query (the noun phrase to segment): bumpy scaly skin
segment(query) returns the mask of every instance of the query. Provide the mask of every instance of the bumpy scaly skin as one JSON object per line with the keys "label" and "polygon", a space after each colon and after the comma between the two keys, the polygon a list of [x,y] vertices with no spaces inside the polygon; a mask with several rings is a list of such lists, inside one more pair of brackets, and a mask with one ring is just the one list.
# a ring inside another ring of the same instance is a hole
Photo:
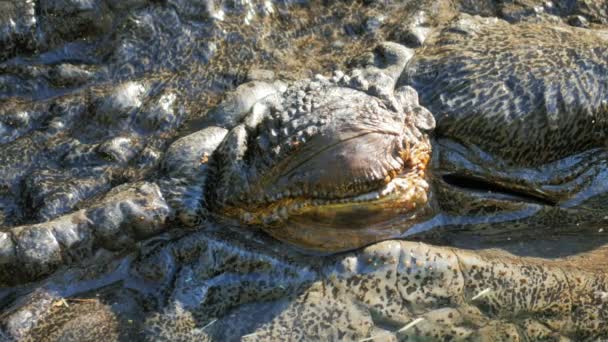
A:
{"label": "bumpy scaly skin", "polygon": [[[380,169],[364,174],[366,166],[351,171],[361,174],[347,175],[340,172],[352,170],[329,169],[325,172],[332,174],[315,174],[313,166],[301,171],[295,167],[314,158],[317,153],[328,153],[340,158],[338,149],[320,150],[306,149],[308,142],[322,139],[321,134],[329,135],[336,126],[352,125],[353,132],[344,140],[367,134],[373,135],[376,127],[395,130],[395,135],[402,135],[398,130],[407,119],[403,112],[391,111],[383,101],[362,91],[348,87],[349,76],[337,77],[332,81],[320,76],[314,81],[303,81],[291,87],[281,97],[280,103],[263,113],[264,117],[255,118],[256,122],[237,127],[229,134],[217,151],[215,177],[210,180],[209,193],[215,205],[220,209],[224,206],[242,207],[246,210],[248,205],[261,206],[286,198],[307,197],[329,202],[356,196],[382,183],[391,173],[403,168],[405,163],[400,154],[401,146],[392,141],[377,147],[376,151],[393,150],[389,159],[377,161]],[[421,134],[415,127],[409,127],[413,136],[405,143],[414,146],[420,143]],[[272,188],[266,188],[264,182],[281,172]],[[358,162],[368,164],[376,162],[372,157]],[[350,177],[356,177],[357,183],[349,185]],[[316,168],[321,168],[320,163],[309,162]],[[331,143],[329,136],[323,143]],[[288,158],[298,156],[294,162]],[[347,150],[351,153],[363,151]],[[361,158],[353,155],[352,159]]]}
{"label": "bumpy scaly skin", "polygon": [[[167,155],[158,187],[149,181],[119,187],[86,209],[59,218],[55,217],[73,209],[77,201],[64,201],[75,194],[84,199],[94,195],[92,188],[104,193],[112,183],[103,171],[124,172],[126,163],[160,132],[155,117],[175,123],[170,104],[174,95],[168,92],[158,102],[158,107],[132,119],[142,121],[141,129],[152,128],[150,136],[108,137],[103,134],[86,143],[68,141],[49,151],[59,137],[77,134],[64,127],[85,117],[82,103],[88,103],[102,126],[117,123],[126,127],[132,113],[142,114],[140,97],[150,85],[130,81],[113,94],[100,98],[75,95],[41,104],[41,108],[23,113],[3,113],[2,127],[9,127],[0,173],[11,187],[27,175],[24,185],[36,207],[37,219],[56,219],[37,225],[25,225],[0,236],[0,263],[5,276],[4,283],[21,282],[61,270],[29,288],[7,289],[2,298],[21,297],[1,315],[0,339],[41,340],[48,338],[111,338],[138,339],[145,333],[150,339],[205,338],[225,340],[253,333],[249,338],[359,339],[371,336],[492,339],[606,339],[607,291],[605,248],[601,248],[575,258],[552,261],[519,257],[490,251],[475,252],[396,241],[385,242],[355,252],[326,258],[304,257],[289,250],[285,245],[239,231],[220,237],[202,231],[180,237],[162,236],[140,244],[139,240],[164,231],[163,220],[176,213],[185,223],[195,224],[205,204],[201,185],[205,183],[208,158],[227,133],[222,129],[210,129],[176,143]],[[570,159],[544,163],[568,152],[540,153],[541,170],[548,170],[552,177],[541,177],[540,185],[565,184],[565,197],[596,211],[588,215],[592,218],[605,211],[605,150],[584,151]],[[512,155],[497,152],[490,158],[476,147],[441,141],[450,156],[441,167],[463,168],[472,164],[456,155],[485,160],[485,175],[499,173],[506,178],[536,170],[529,168],[504,168],[501,159]],[[447,210],[476,212],[485,219],[492,216],[488,198],[473,193],[474,201],[443,202]],[[141,252],[139,259],[115,259],[111,252],[107,259],[99,258],[99,246],[117,251],[135,248]],[[91,76],[86,68],[60,64],[55,71],[82,81]],[[1,188],[4,225],[14,210],[14,189]],[[498,22],[503,38],[511,32],[526,33],[526,26],[536,34],[546,29],[537,25],[511,26]],[[460,52],[456,46],[477,46],[470,33],[452,40],[455,55]],[[582,196],[571,197],[571,176],[591,173],[590,177],[576,178],[589,184],[573,186]],[[65,168],[58,172],[46,170],[31,172],[37,165],[52,165],[59,160]],[[574,46],[571,28],[559,27],[564,33],[563,46]],[[530,228],[529,221],[507,222],[504,228]],[[155,147],[146,153],[153,165],[158,158]],[[237,111],[227,127],[240,121],[245,113]],[[492,49],[498,32],[484,43]],[[51,113],[49,126],[36,126]],[[112,288],[111,284],[132,288],[133,292]],[[579,212],[562,218],[577,221]],[[481,148],[490,151],[496,146],[489,142]],[[146,159],[128,164],[148,166]],[[47,197],[58,184],[62,190]],[[594,74],[592,79],[603,80],[604,74]],[[411,321],[417,325],[402,330]],[[451,54],[443,57],[449,65]],[[581,47],[592,41],[584,38]],[[78,176],[78,182],[65,181]],[[90,264],[80,265],[83,258]]]}
{"label": "bumpy scaly skin", "polygon": [[[263,225],[272,236],[310,248],[325,250],[341,250],[396,236],[417,223],[412,233],[432,227],[466,227],[481,230],[505,222],[533,228],[559,224],[602,224],[606,208],[601,203],[608,189],[602,180],[608,176],[604,146],[608,127],[606,95],[603,89],[607,87],[605,33],[555,25],[522,23],[513,25],[500,20],[462,15],[447,27],[430,37],[427,46],[416,53],[387,44],[384,51],[371,56],[365,68],[356,70],[350,76],[339,73],[329,79],[303,80],[289,87],[287,91],[263,92],[256,102],[249,93],[237,93],[228,103],[247,103],[250,114],[229,132],[212,159],[206,194],[210,210],[220,216],[237,218],[241,223]],[[434,135],[433,190],[426,183],[426,155],[430,149],[428,135],[419,129],[421,112],[428,112],[418,102],[416,91],[399,85],[410,85],[422,94],[421,101],[431,109],[440,125]],[[381,226],[363,219],[373,215],[375,207],[400,215],[401,221],[387,219]],[[394,200],[381,201],[394,188],[412,192]],[[418,176],[393,186],[393,177],[404,172]],[[230,118],[248,111],[243,106],[223,112]],[[427,206],[427,199],[435,192],[438,202]],[[387,131],[400,138],[396,142],[386,136]],[[426,207],[424,212],[411,210],[421,206]],[[340,219],[345,212],[351,221]],[[540,48],[529,52],[531,44]],[[411,148],[413,153],[402,152]]]}
{"label": "bumpy scaly skin", "polygon": [[479,146],[490,155],[501,157],[512,165],[537,166],[593,148],[606,146],[608,130],[608,33],[548,24],[522,24],[512,25],[498,19],[486,19],[463,16],[448,28],[431,38],[428,46],[417,54],[409,64],[401,80],[415,88],[419,93],[421,101],[438,119],[436,135]]}
{"label": "bumpy scaly skin", "polygon": [[[330,226],[323,232],[304,232],[311,237],[297,236],[298,232],[314,228],[304,222],[298,227],[297,216],[313,213],[323,216],[323,211],[346,211],[351,215],[369,209],[370,215],[375,211],[383,211],[384,216],[415,216],[411,212],[426,205],[428,187],[425,171],[431,153],[428,138],[418,126],[427,131],[433,129],[434,123],[429,112],[418,104],[416,92],[407,86],[393,91],[395,80],[411,52],[394,44],[387,43],[379,48],[380,58],[390,59],[382,69],[374,67],[354,71],[350,76],[338,71],[329,79],[319,75],[315,79],[299,81],[282,92],[266,96],[251,105],[251,113],[244,118],[244,123],[233,128],[219,146],[211,160],[209,178],[206,185],[206,201],[209,210],[218,215],[235,218],[242,223],[264,225],[274,235],[297,244],[320,249],[341,249],[354,247],[398,234],[393,230],[383,234],[380,229],[370,234],[374,222],[350,220],[347,224],[355,228],[335,232],[342,237],[330,238]],[[344,234],[352,235],[356,242],[347,243]],[[357,228],[365,228],[369,231],[365,237]],[[332,246],[333,240],[340,240],[341,246]],[[344,226],[343,222],[335,219],[334,224]],[[316,246],[321,240],[325,240],[324,246]]]}
{"label": "bumpy scaly skin", "polygon": [[605,224],[606,178],[608,174],[605,137],[608,131],[608,98],[605,90],[608,86],[608,53],[605,31],[573,28],[559,24],[531,23],[510,24],[495,18],[484,18],[462,15],[447,27],[428,38],[428,45],[412,58],[400,80],[400,84],[408,84],[419,92],[421,103],[430,109],[437,121],[433,144],[434,189],[442,217],[429,226],[464,227],[479,231],[500,230],[510,226],[505,234],[512,236],[530,230],[546,227],[578,229],[582,224],[592,227]]}
{"label": "bumpy scaly skin", "polygon": [[[55,337],[71,333],[89,336],[92,331],[73,330],[71,319],[79,312],[82,325],[96,319],[112,335],[129,339],[145,337],[150,340],[200,339],[236,340],[245,335],[257,340],[321,340],[378,338],[427,336],[433,339],[451,338],[457,340],[482,339],[511,341],[566,338],[574,340],[607,338],[608,328],[603,322],[608,318],[608,279],[601,269],[606,266],[608,251],[604,248],[592,254],[555,261],[517,257],[497,250],[471,251],[404,241],[387,241],[350,253],[323,258],[305,256],[287,252],[276,242],[231,234],[196,232],[184,238],[162,244],[123,267],[117,267],[110,277],[99,282],[119,281],[129,284],[145,284],[145,292],[106,289],[97,296],[75,293],[92,285],[87,281],[77,281],[85,271],[75,267],[69,274],[70,283],[63,277],[52,278],[40,285],[40,290],[25,297],[19,309],[7,312],[2,321],[10,334],[22,340],[37,340],[50,331]],[[153,311],[147,316],[137,315],[140,303],[150,294],[154,295],[162,309]],[[417,323],[404,330],[412,321]]]}
{"label": "bumpy scaly skin", "polygon": [[[372,125],[374,119],[380,121],[379,125],[386,124],[387,128],[398,127],[405,118],[397,113],[394,118],[381,102],[361,91],[345,87],[339,83],[343,78],[332,83],[320,75],[316,81],[305,80],[289,88],[286,93],[281,95],[280,102],[269,109],[254,107],[255,114],[249,116],[253,122],[236,127],[228,136],[218,151],[217,182],[217,187],[214,182],[210,193],[222,204],[240,201],[263,204],[265,196],[279,199],[289,192],[293,192],[293,196],[311,196],[314,192],[318,196],[329,197],[333,196],[324,192],[333,190],[336,197],[354,196],[360,189],[347,189],[343,179],[330,179],[336,183],[335,189],[331,189],[334,185],[328,180],[320,184],[314,184],[315,179],[306,179],[304,175],[297,174],[293,176],[294,182],[289,184],[285,181],[279,184],[273,189],[266,189],[256,184],[259,178],[266,177],[265,171],[271,171],[291,155],[309,152],[298,150],[308,141],[315,139],[323,129],[329,130],[329,125],[344,126],[352,119],[353,125],[361,125],[363,133],[368,133],[363,129]],[[365,190],[366,182],[377,182],[383,180],[388,171],[401,167],[396,160],[388,160],[382,171],[377,174],[365,175],[370,179],[362,179],[360,187]],[[314,156],[314,149],[300,159],[305,162]],[[232,164],[249,162],[240,168]],[[336,115],[338,111],[346,113],[341,116]],[[243,198],[245,194],[251,194],[250,198]],[[361,114],[355,111],[361,107]],[[266,160],[261,159],[267,154]],[[230,182],[233,178],[237,183]],[[292,168],[286,167],[287,172]],[[237,135],[245,133],[243,137]],[[247,172],[253,175],[248,177]]]}
{"label": "bumpy scaly skin", "polygon": [[0,265],[2,272],[0,278],[2,284],[16,285],[52,273],[59,267],[91,257],[100,248],[118,251],[131,249],[138,241],[162,232],[165,228],[164,222],[170,214],[169,208],[156,184],[144,182],[120,186],[110,191],[94,206],[39,224],[16,227],[8,232],[0,232]]}

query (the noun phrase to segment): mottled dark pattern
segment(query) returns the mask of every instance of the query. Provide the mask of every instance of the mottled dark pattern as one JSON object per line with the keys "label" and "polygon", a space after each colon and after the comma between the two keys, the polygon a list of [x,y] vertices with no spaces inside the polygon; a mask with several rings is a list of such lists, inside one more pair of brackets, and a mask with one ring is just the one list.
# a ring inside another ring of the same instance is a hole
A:
{"label": "mottled dark pattern", "polygon": [[479,19],[464,17],[437,35],[432,44],[417,53],[403,78],[404,82],[413,86],[419,93],[422,102],[436,117],[438,124],[435,134],[440,137],[448,137],[469,144],[475,144],[490,154],[503,157],[512,164],[537,166],[595,147],[605,147],[608,129],[608,36],[604,33],[552,24],[509,24],[496,19]]}

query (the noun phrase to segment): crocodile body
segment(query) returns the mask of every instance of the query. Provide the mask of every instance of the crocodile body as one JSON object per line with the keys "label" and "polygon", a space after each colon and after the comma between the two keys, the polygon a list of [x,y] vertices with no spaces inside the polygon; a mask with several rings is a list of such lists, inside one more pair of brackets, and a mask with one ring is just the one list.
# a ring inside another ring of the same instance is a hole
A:
{"label": "crocodile body", "polygon": [[[1,70],[0,153],[0,340],[250,340],[360,340],[369,338],[483,340],[590,340],[608,338],[608,251],[604,230],[608,213],[608,157],[605,140],[608,129],[608,64],[605,1],[554,3],[531,1],[368,3],[350,7],[345,4],[304,6],[270,2],[216,3],[183,0],[161,3],[144,1],[38,2],[0,2]],[[275,72],[237,70],[241,62],[273,67]],[[344,23],[343,30],[330,34],[336,22]],[[233,89],[221,102],[215,95]]]}
{"label": "crocodile body", "polygon": [[[608,55],[605,32],[543,24],[511,24],[501,20],[462,15],[449,26],[427,38],[427,45],[418,52],[388,42],[381,46],[365,67],[346,74],[338,72],[330,79],[305,80],[270,95],[264,93],[248,107],[233,111],[220,107],[226,117],[244,115],[243,122],[231,130],[210,159],[210,178],[201,184],[210,214],[235,218],[242,224],[261,225],[272,235],[308,248],[333,251],[354,248],[386,238],[416,234],[433,226],[435,233],[443,228],[479,230],[510,225],[509,234],[517,234],[515,230],[582,224],[593,227],[605,221],[606,171],[605,137],[608,131],[607,68]],[[237,91],[228,102],[244,101],[251,94]]]}

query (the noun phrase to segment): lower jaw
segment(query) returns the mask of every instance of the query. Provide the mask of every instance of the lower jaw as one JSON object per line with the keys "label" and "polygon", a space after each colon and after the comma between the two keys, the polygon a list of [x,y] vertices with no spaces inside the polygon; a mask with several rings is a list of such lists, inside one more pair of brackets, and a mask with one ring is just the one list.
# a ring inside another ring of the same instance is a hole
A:
{"label": "lower jaw", "polygon": [[386,208],[363,208],[359,210],[355,207],[334,208],[332,206],[315,208],[300,215],[291,216],[286,222],[279,227],[274,228],[268,227],[261,227],[265,232],[275,238],[303,249],[317,252],[330,253],[345,251],[354,249],[380,241],[401,236],[405,232],[413,225],[430,216],[431,212],[430,206],[427,202],[418,204],[415,208],[396,205]]}

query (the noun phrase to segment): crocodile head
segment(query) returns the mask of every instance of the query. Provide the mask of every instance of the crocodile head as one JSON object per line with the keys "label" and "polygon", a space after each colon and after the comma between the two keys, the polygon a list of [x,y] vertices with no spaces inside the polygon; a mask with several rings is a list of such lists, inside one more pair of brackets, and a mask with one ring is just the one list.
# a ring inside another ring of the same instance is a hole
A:
{"label": "crocodile head", "polygon": [[356,247],[398,234],[408,224],[423,216],[428,202],[427,164],[430,158],[430,144],[426,133],[434,128],[433,115],[419,104],[416,92],[410,86],[394,89],[397,79],[411,54],[410,50],[395,44],[385,43],[377,50],[370,67],[354,70],[348,76],[338,71],[331,79],[320,76],[294,84],[286,90],[256,103],[244,121],[229,132],[214,154],[206,196],[210,210],[219,216],[237,219],[242,223],[261,225],[273,236],[307,247],[336,250]]}

